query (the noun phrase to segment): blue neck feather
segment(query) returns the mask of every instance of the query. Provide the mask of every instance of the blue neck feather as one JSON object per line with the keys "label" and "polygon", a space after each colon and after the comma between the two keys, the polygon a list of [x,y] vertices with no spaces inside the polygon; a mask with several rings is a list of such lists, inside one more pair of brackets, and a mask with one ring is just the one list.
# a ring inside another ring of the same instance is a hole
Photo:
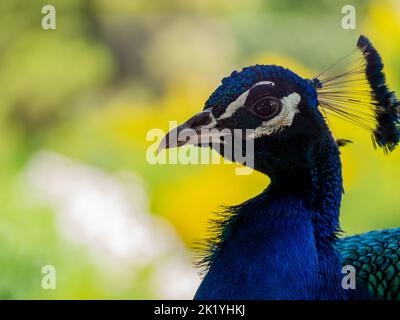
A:
{"label": "blue neck feather", "polygon": [[195,299],[344,299],[345,295],[341,287],[341,265],[337,254],[333,246],[339,227],[339,213],[342,191],[341,165],[338,148],[329,134],[309,145],[300,166],[294,171],[271,174],[271,184],[263,193],[239,206],[231,208],[228,218],[222,221],[217,233],[218,238],[210,243],[211,253],[202,261],[208,265],[208,271],[196,294]]}

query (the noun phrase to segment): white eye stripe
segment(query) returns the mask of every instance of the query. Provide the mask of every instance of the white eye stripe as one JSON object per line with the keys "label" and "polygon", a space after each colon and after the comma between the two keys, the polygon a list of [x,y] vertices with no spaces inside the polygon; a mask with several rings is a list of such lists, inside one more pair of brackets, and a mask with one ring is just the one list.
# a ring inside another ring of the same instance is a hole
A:
{"label": "white eye stripe", "polygon": [[225,110],[225,111],[217,120],[229,118],[240,108],[244,106],[246,99],[251,89],[259,85],[269,85],[273,86],[276,84],[270,81],[262,81],[255,84],[249,89],[243,93],[234,101],[229,104]]}
{"label": "white eye stripe", "polygon": [[218,120],[223,119],[230,118],[239,108],[243,107],[250,90],[251,89],[249,89],[242,94],[234,101],[229,104],[225,110],[225,111],[218,119]]}
{"label": "white eye stripe", "polygon": [[259,82],[252,86],[252,88],[259,85],[268,85],[275,86],[275,83],[270,81],[262,81],[260,82]]}
{"label": "white eye stripe", "polygon": [[269,135],[273,133],[281,130],[285,127],[290,126],[293,122],[295,114],[299,113],[298,106],[301,100],[300,94],[294,92],[289,95],[281,99],[282,109],[280,113],[275,117],[269,120],[264,122],[258,127],[255,130],[253,137],[259,137],[265,135]]}

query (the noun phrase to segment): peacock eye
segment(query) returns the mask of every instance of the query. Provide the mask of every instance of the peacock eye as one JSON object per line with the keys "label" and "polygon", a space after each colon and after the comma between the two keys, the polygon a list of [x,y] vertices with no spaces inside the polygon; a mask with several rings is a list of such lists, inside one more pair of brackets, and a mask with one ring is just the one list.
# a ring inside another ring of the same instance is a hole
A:
{"label": "peacock eye", "polygon": [[274,117],[280,113],[281,109],[281,105],[278,99],[275,98],[270,96],[265,96],[259,99],[252,105],[251,110],[254,114],[262,118],[266,119],[270,119]]}

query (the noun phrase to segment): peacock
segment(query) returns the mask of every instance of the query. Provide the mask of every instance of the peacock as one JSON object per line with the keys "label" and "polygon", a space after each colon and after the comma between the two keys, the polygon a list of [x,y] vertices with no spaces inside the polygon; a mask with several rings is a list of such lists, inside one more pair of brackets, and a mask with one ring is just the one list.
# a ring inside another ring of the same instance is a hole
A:
{"label": "peacock", "polygon": [[[211,237],[204,243],[199,264],[204,276],[194,299],[273,299],[304,300],[400,299],[400,228],[377,231],[342,238],[339,218],[343,189],[340,153],[339,148],[348,143],[346,139],[335,139],[330,129],[329,116],[335,116],[371,131],[373,146],[389,154],[397,146],[400,136],[400,102],[386,84],[381,56],[366,36],[360,35],[355,50],[311,80],[305,79],[285,67],[273,65],[254,65],[231,73],[211,95],[205,104],[204,110],[168,133],[160,143],[160,150],[189,144],[213,148],[223,155],[233,145],[228,143],[227,132],[243,131],[239,145],[252,141],[254,162],[246,164],[269,177],[271,182],[262,193],[239,205],[228,207],[213,220]],[[354,271],[355,284],[349,288],[344,285],[344,265]],[[231,159],[238,162],[238,157],[231,153]]]}

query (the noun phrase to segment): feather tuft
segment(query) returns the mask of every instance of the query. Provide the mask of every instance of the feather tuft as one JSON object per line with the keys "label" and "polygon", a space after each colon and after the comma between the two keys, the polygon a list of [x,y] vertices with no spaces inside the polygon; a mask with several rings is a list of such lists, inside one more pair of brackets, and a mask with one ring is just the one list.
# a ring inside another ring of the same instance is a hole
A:
{"label": "feather tuft", "polygon": [[400,137],[399,132],[399,115],[400,103],[397,99],[394,92],[389,90],[389,89],[385,83],[385,76],[383,72],[383,63],[379,54],[368,39],[365,36],[361,35],[357,43],[357,47],[360,49],[364,56],[366,61],[366,75],[372,90],[373,97],[376,102],[375,109],[375,116],[377,121],[377,125],[373,132],[374,140],[378,146],[386,148],[391,151],[397,146]]}
{"label": "feather tuft", "polygon": [[[386,153],[394,150],[398,144],[400,139],[400,103],[393,91],[390,91],[386,84],[385,76],[383,70],[384,65],[378,52],[371,43],[365,36],[361,35],[358,40],[356,49],[352,52],[310,81],[318,93],[318,101],[325,114],[338,117],[366,129],[372,133],[372,139],[374,147],[381,147]],[[339,67],[346,67],[345,71],[339,72]],[[361,57],[351,58],[355,55],[362,53]]]}
{"label": "feather tuft", "polygon": [[214,213],[215,217],[210,220],[208,228],[209,237],[204,240],[195,242],[192,248],[195,254],[195,266],[198,270],[200,276],[204,276],[220,251],[223,245],[229,237],[240,216],[240,211],[244,204],[240,205],[234,206],[222,206],[220,211]]}

